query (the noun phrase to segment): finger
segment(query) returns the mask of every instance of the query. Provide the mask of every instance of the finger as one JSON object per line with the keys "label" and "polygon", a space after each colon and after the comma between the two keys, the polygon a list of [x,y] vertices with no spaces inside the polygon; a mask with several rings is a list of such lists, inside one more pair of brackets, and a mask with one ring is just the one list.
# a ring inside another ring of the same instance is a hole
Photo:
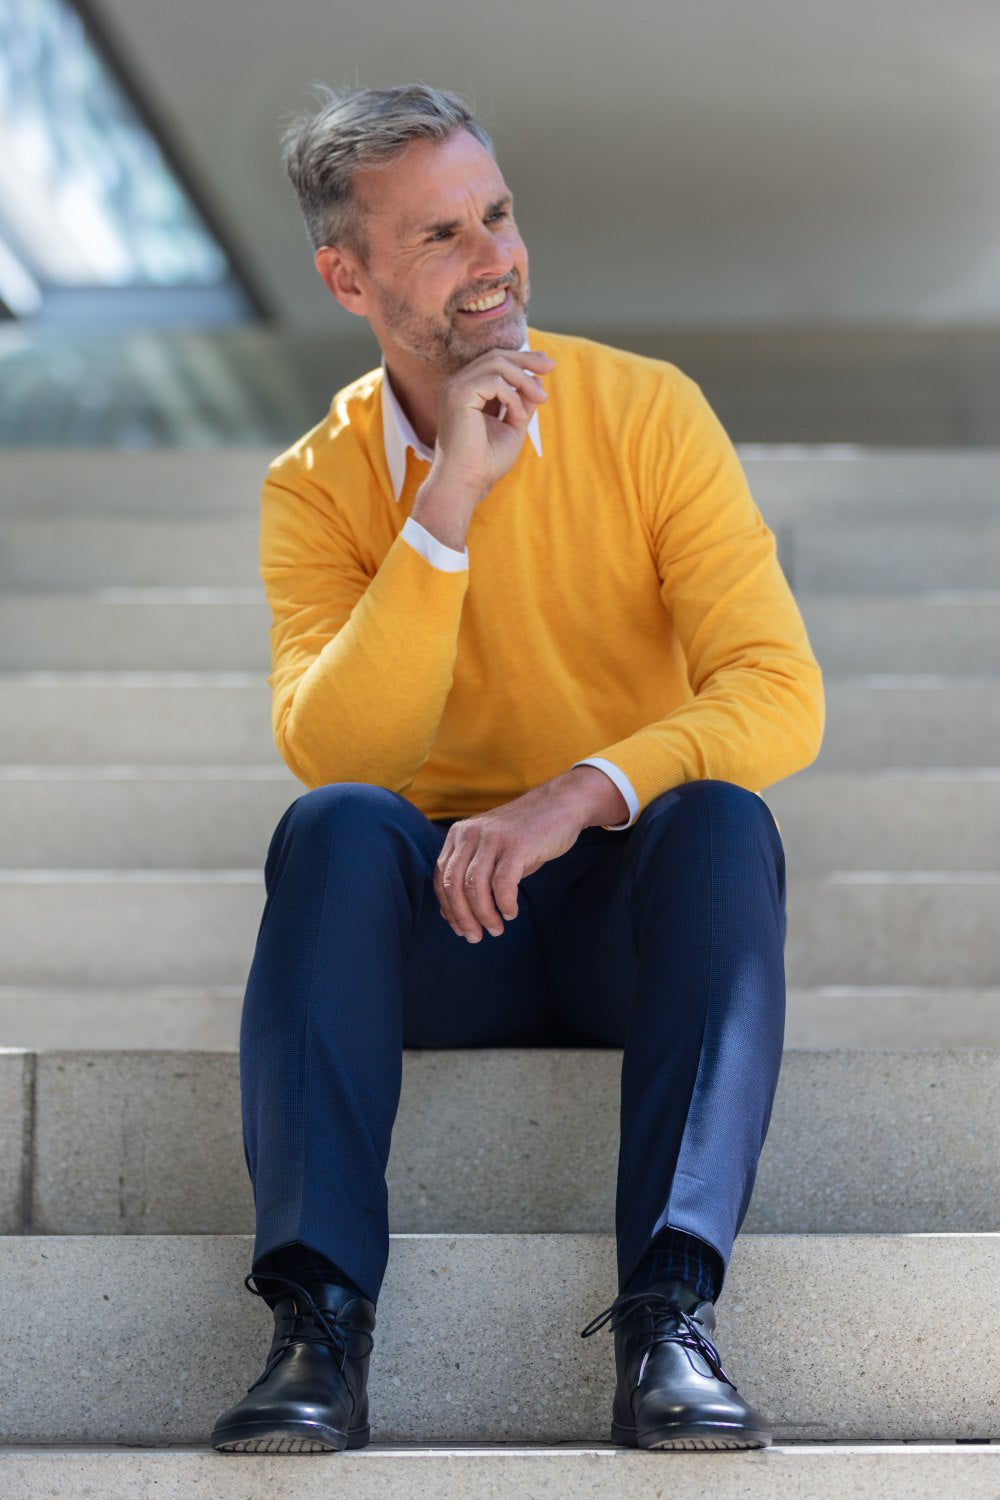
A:
{"label": "finger", "polygon": [[519,390],[509,381],[498,374],[486,374],[476,381],[471,391],[469,403],[473,408],[482,410],[494,400],[514,414],[515,420],[511,425],[526,425],[530,417],[521,401]]}
{"label": "finger", "polygon": [[[508,421],[510,425],[517,427],[525,427],[530,420],[532,408],[528,408],[516,387],[504,382],[506,389],[506,394],[498,398],[500,406],[497,420]],[[513,414],[513,420],[508,418],[508,412]]]}
{"label": "finger", "polygon": [[529,370],[521,368],[505,357],[501,361],[498,373],[519,391],[522,398],[537,404],[548,399],[548,393],[542,383],[541,376]]}
{"label": "finger", "polygon": [[464,890],[470,907],[477,921],[494,936],[500,936],[503,931],[503,922],[494,902],[492,886],[494,871],[500,854],[495,841],[482,840],[468,865],[463,880]]}
{"label": "finger", "polygon": [[[501,358],[530,369],[537,370],[547,373],[556,363],[553,357],[539,350],[517,351],[505,350],[501,352]],[[498,351],[489,351],[493,354]]]}
{"label": "finger", "polygon": [[446,910],[450,911],[453,922],[458,925],[464,936],[472,941],[479,941],[482,936],[480,925],[469,905],[464,882],[468,866],[477,843],[459,839],[453,847],[452,853],[442,872],[442,886],[447,898]]}
{"label": "finger", "polygon": [[451,906],[449,895],[444,886],[443,879],[443,871],[451,855],[454,846],[449,833],[434,868],[432,880],[434,891],[439,903],[442,918],[447,921],[457,935],[462,936],[462,932],[455,919]]}
{"label": "finger", "polygon": [[520,880],[523,875],[523,862],[508,856],[501,856],[494,869],[492,880],[492,891],[496,906],[503,918],[510,922],[515,919],[518,913],[517,894]]}

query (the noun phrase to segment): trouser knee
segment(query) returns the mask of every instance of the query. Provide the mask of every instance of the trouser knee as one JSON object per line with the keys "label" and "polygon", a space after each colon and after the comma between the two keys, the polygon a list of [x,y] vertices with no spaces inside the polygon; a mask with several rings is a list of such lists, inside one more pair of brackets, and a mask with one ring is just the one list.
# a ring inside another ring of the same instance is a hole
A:
{"label": "trouser knee", "polygon": [[308,852],[319,843],[326,847],[358,850],[383,829],[395,826],[411,807],[400,795],[378,785],[356,782],[343,782],[323,785],[303,793],[285,811],[272,836],[265,866],[265,878],[270,881],[279,861],[295,845]]}

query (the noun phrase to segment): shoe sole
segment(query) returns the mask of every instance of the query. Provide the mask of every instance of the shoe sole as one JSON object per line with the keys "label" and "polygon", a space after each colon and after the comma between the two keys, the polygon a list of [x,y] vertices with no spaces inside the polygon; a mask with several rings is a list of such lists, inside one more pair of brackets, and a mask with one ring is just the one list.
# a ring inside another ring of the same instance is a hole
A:
{"label": "shoe sole", "polygon": [[314,1422],[275,1424],[241,1423],[212,1433],[211,1446],[219,1452],[278,1454],[321,1453],[361,1448],[368,1444],[370,1436],[370,1425],[345,1432]]}
{"label": "shoe sole", "polygon": [[619,1446],[648,1449],[684,1451],[725,1451],[761,1448],[771,1445],[770,1432],[715,1425],[653,1428],[640,1434],[636,1428],[625,1428],[612,1422],[612,1442]]}

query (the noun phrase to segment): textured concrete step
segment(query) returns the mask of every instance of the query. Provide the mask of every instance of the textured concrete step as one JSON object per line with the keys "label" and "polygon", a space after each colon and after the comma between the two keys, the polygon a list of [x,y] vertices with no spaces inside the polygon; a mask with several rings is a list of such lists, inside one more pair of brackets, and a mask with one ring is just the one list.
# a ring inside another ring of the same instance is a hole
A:
{"label": "textured concrete step", "polygon": [[729,1454],[646,1453],[604,1445],[378,1446],[300,1464],[281,1457],[255,1457],[228,1464],[226,1455],[202,1448],[176,1448],[137,1452],[124,1449],[56,1448],[0,1449],[0,1483],[11,1495],[77,1497],[101,1494],[147,1500],[188,1500],[191,1495],[209,1494],[221,1500],[329,1500],[334,1480],[336,1494],[344,1500],[410,1500],[415,1494],[426,1500],[538,1500],[539,1496],[570,1497],[574,1500],[663,1500],[665,1489],[676,1500],[845,1500],[939,1500],[943,1494],[960,1495],[966,1500],[995,1500],[1000,1484],[1000,1445],[910,1444],[773,1444],[769,1449]]}
{"label": "textured concrete step", "polygon": [[939,521],[943,513],[966,522],[1000,520],[1000,451],[929,447],[913,450],[835,445],[743,443],[736,446],[757,502],[771,525],[804,519],[855,523],[891,519],[907,524],[916,519]]}
{"label": "textured concrete step", "polygon": [[[103,670],[219,670],[270,671],[267,633],[271,617],[260,585],[242,588],[144,588],[112,587],[91,593],[0,593],[0,670],[87,670],[98,664]],[[872,599],[838,595],[800,594],[799,601],[814,650],[827,673],[899,672],[1000,673],[1000,594],[973,595],[964,591],[913,598]]]}
{"label": "textured concrete step", "polygon": [[845,773],[838,775],[812,768],[768,789],[763,797],[779,822],[790,878],[800,873],[838,870],[996,870],[1000,846],[1000,771],[985,772],[919,770],[908,772]]}
{"label": "textured concrete step", "polygon": [[[166,986],[89,988],[1,985],[0,990],[0,1035],[8,1047],[59,1051],[84,1047],[105,1050],[133,1049],[232,1050],[238,1046],[243,987]],[[1000,990],[902,986],[831,986],[790,988],[787,994],[785,1048],[1000,1048]]]}
{"label": "textured concrete step", "polygon": [[[258,577],[259,541],[257,518],[209,519],[71,516],[46,519],[0,518],[0,587],[5,589],[80,590],[122,585],[251,586]],[[807,520],[783,523],[775,528],[780,560],[794,591],[878,595],[910,593],[943,588],[995,590],[1000,570],[1000,526],[994,522],[961,522],[950,515],[946,521],[872,522],[830,523]]]}
{"label": "textured concrete step", "polygon": [[[242,1145],[237,1054],[93,1051],[0,1055],[7,1110],[0,1120],[1,1157],[9,1163],[5,1223],[37,1234],[248,1233],[254,1229],[253,1201]],[[745,1229],[761,1233],[987,1231],[1000,1229],[1000,1051],[874,1051],[786,1052]],[[403,1051],[403,1088],[386,1172],[393,1232],[613,1232],[619,1129],[621,1050],[489,1048]],[[28,1163],[18,1178],[12,1164]]]}
{"label": "textured concrete step", "polygon": [[[743,1394],[774,1420],[776,1441],[982,1439],[995,1434],[1000,1354],[1000,1236],[920,1235],[908,1236],[739,1236],[719,1303],[718,1349]],[[217,1414],[242,1395],[262,1369],[273,1325],[266,1307],[241,1286],[253,1253],[249,1237],[59,1237],[9,1237],[0,1252],[0,1314],[7,1344],[0,1374],[7,1443],[205,1443]],[[584,1442],[609,1439],[614,1377],[613,1339],[606,1329],[584,1341],[579,1333],[615,1296],[615,1250],[611,1236],[541,1235],[473,1236],[395,1237],[379,1302],[369,1384],[374,1442],[477,1441]]]}
{"label": "textured concrete step", "polygon": [[[245,768],[0,766],[0,827],[6,829],[6,864],[16,868],[262,868],[271,835],[287,806],[307,789],[281,764]],[[974,777],[964,771],[834,775],[811,770],[768,789],[764,798],[778,819],[790,872],[802,873],[856,868],[987,870],[995,868],[1000,840],[1000,769]]]}
{"label": "textured concrete step", "polygon": [[[981,448],[877,449],[840,444],[742,444],[736,446],[756,500],[767,518],[777,522],[808,517],[862,521],[878,517],[939,519],[943,509],[962,520],[1000,519],[1000,452]],[[257,518],[261,483],[275,452],[267,447],[215,447],[194,452],[165,448],[138,452],[87,449],[11,450],[5,455],[4,478],[0,490],[0,515],[38,517],[130,515]]]}
{"label": "textured concrete step", "polygon": [[254,520],[258,516],[261,485],[275,451],[262,447],[212,447],[195,452],[166,447],[140,451],[97,449],[9,449],[0,491],[0,515],[27,518],[104,517],[209,517]]}
{"label": "textured concrete step", "polygon": [[78,518],[73,516],[47,519],[0,519],[0,588],[77,590],[112,585],[248,586],[256,580],[258,564],[258,525],[255,517],[206,520],[166,519],[135,516]]}
{"label": "textured concrete step", "polygon": [[856,522],[847,527],[840,521],[827,525],[811,521],[778,529],[778,551],[786,575],[795,592],[880,596],[913,594],[931,590],[995,590],[1000,576],[1000,526],[988,523],[960,524],[950,517],[940,522],[913,521],[902,527],[897,523]]}
{"label": "textured concrete step", "polygon": [[813,650],[827,675],[902,673],[993,674],[1000,672],[1000,595],[972,597],[963,590],[949,595],[946,591],[914,599],[886,599],[800,593],[798,599]]}
{"label": "textured concrete step", "polygon": [[[174,871],[24,871],[0,869],[0,971],[9,985],[229,985],[245,983],[263,907],[263,878],[260,870]],[[788,983],[798,986],[841,984],[991,986],[1000,970],[1000,872],[883,872],[845,871],[824,877],[801,875],[789,885],[786,960]]]}
{"label": "textured concrete step", "polygon": [[[281,763],[271,735],[270,692],[264,675],[239,673],[0,673],[0,722],[4,723],[3,761],[16,764],[131,763],[223,765]],[[903,675],[826,679],[827,725],[816,768],[831,772],[901,768],[996,767],[1000,728],[1000,682],[995,678]]]}
{"label": "textured concrete step", "polygon": [[241,670],[269,672],[268,628],[271,620],[261,586],[239,588],[111,588],[93,593],[24,592],[0,594],[0,670],[87,670],[98,664],[103,670]]}

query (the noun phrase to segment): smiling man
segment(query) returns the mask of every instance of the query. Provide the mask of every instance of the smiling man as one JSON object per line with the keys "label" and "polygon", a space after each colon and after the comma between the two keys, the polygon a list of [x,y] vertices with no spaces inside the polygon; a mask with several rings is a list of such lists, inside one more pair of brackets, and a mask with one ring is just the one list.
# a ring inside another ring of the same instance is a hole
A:
{"label": "smiling man", "polygon": [[457,96],[422,85],[332,93],[286,135],[286,159],[325,286],[345,309],[369,321],[383,361],[336,395],[326,418],[271,464],[262,492],[261,571],[271,609],[273,728],[282,757],[307,788],[280,819],[265,860],[266,901],[245,994],[240,1043],[244,1144],[257,1212],[250,1288],[272,1307],[276,1327],[262,1374],[212,1429],[216,1449],[249,1452],[331,1451],[368,1443],[368,1363],[389,1246],[386,1169],[406,1047],[608,1047],[623,1049],[616,1229],[618,1295],[582,1334],[611,1322],[617,1360],[611,1439],[643,1448],[751,1448],[770,1442],[769,1421],[741,1397],[710,1337],[733,1243],[747,1211],[781,1064],[784,1018],[785,877],[780,833],[759,791],[815,759],[825,721],[821,671],[732,445],[697,384],[671,363],[528,327],[528,257],[489,137]]}

